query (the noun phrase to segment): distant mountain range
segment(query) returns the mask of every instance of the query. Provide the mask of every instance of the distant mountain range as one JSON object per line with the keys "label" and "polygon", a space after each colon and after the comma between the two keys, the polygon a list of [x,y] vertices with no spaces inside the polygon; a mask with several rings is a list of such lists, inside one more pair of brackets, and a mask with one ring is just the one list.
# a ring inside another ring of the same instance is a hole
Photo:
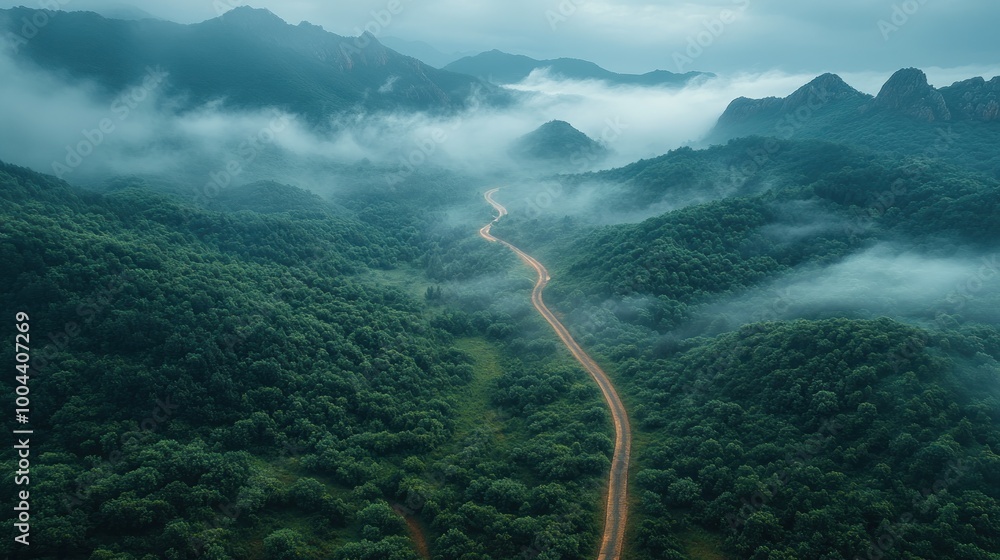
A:
{"label": "distant mountain range", "polygon": [[733,138],[756,135],[783,138],[814,138],[859,145],[886,152],[937,157],[945,155],[956,162],[1000,177],[1000,158],[995,147],[1000,140],[1000,76],[989,80],[979,77],[957,82],[950,86],[935,89],[930,85],[924,72],[913,67],[894,72],[875,97],[862,93],[847,84],[836,74],[821,75],[785,98],[752,99],[741,97],[732,101],[706,139],[706,143],[722,143]]}
{"label": "distant mountain range", "polygon": [[[91,12],[56,12],[36,35],[18,46],[18,56],[26,57],[43,68],[63,73],[73,78],[91,80],[114,92],[139,83],[148,66],[160,67],[169,73],[166,92],[183,98],[189,107],[222,98],[228,106],[247,107],[277,106],[318,119],[347,110],[395,109],[445,111],[463,108],[475,92],[488,102],[505,103],[509,94],[469,76],[439,70],[383,46],[370,33],[359,37],[342,37],[305,22],[294,27],[267,10],[242,7],[200,24],[186,25],[149,19],[130,21],[106,18]],[[30,19],[35,10],[24,8],[0,10],[0,31],[20,35],[25,17]]]}
{"label": "distant mountain range", "polygon": [[560,78],[579,80],[599,80],[614,85],[666,86],[681,86],[698,77],[712,77],[712,74],[693,72],[680,74],[659,70],[639,75],[615,73],[605,69],[592,62],[570,58],[562,58],[551,60],[537,60],[526,56],[509,54],[495,49],[475,56],[463,58],[445,66],[445,70],[471,75],[495,84],[503,85],[521,82],[536,70],[547,69],[551,76]]}

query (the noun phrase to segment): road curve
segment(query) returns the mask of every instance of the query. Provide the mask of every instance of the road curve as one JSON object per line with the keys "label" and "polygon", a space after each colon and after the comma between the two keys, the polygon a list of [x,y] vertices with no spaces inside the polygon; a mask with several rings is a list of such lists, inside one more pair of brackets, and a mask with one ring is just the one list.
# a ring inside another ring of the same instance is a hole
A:
{"label": "road curve", "polygon": [[501,189],[497,188],[484,193],[486,201],[496,209],[499,215],[480,230],[480,235],[489,242],[497,242],[509,248],[538,273],[538,278],[532,293],[532,302],[537,310],[553,328],[558,336],[571,353],[590,374],[598,384],[611,411],[615,429],[615,446],[610,472],[603,539],[600,547],[598,560],[619,560],[623,549],[627,514],[627,489],[631,442],[631,433],[627,412],[610,379],[594,360],[590,358],[573,338],[565,327],[546,306],[543,300],[543,291],[551,278],[545,267],[532,257],[510,243],[495,237],[490,233],[491,227],[507,214],[507,209],[491,197]]}

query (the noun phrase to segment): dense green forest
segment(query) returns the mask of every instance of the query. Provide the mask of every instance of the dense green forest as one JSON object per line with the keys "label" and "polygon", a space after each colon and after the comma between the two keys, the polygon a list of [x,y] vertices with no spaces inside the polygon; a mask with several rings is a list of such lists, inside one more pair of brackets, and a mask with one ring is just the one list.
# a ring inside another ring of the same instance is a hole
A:
{"label": "dense green forest", "polygon": [[995,558],[1000,545],[997,445],[1000,392],[997,382],[1000,335],[995,328],[975,328],[933,336],[885,318],[873,321],[839,319],[755,324],[711,340],[693,341],[668,359],[630,358],[617,367],[636,404],[632,410],[641,430],[655,435],[640,460],[643,467],[635,476],[643,520],[637,532],[641,558],[683,558],[694,527],[717,533],[725,548],[739,558]]}
{"label": "dense green forest", "polygon": [[[80,190],[22,168],[5,165],[0,170],[2,209],[3,308],[28,312],[35,341],[30,385],[32,410],[32,558],[156,558],[159,550],[168,558],[415,558],[403,515],[420,527],[439,558],[510,558],[527,551],[562,558],[587,558],[596,547],[601,479],[611,451],[609,420],[595,386],[540,334],[545,327],[527,306],[526,282],[501,248],[469,243],[475,233],[379,227],[379,220],[404,219],[401,208],[354,199],[369,214],[321,204],[302,209],[306,194],[282,185],[258,184],[219,200],[215,211],[119,179],[103,194]],[[514,275],[496,285],[523,303],[519,311],[474,294],[463,310],[449,309],[411,290],[391,287],[391,277],[411,275],[433,289],[435,278],[466,278],[486,260],[497,261]],[[293,209],[264,213],[244,209],[249,199],[266,206],[268,200],[282,201]],[[3,551],[12,558],[28,558],[7,539]],[[14,495],[13,479],[5,477],[3,491]]]}
{"label": "dense green forest", "polygon": [[617,170],[561,178],[563,196],[572,197],[575,189],[589,181],[614,182],[613,193],[651,204],[674,196],[684,198],[707,182],[722,182],[733,163],[774,141],[774,157],[741,182],[739,190],[724,198],[720,192],[706,202],[685,207],[632,224],[593,228],[591,214],[554,220],[548,214],[533,219],[530,212],[512,211],[512,217],[497,226],[495,231],[561,269],[561,280],[550,287],[551,296],[571,308],[586,302],[595,305],[610,297],[620,298],[619,316],[630,315],[629,322],[661,331],[675,327],[697,314],[699,306],[772,280],[804,264],[827,265],[881,241],[932,251],[937,244],[986,252],[1000,235],[1000,182],[938,160],[878,156],[855,149],[818,141],[779,141],[754,137],[700,151],[683,149]]}

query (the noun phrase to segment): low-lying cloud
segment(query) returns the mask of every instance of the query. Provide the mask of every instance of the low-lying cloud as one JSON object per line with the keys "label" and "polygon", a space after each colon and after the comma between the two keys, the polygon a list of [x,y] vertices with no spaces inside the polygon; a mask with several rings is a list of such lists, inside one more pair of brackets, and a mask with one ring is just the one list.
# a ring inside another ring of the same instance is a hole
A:
{"label": "low-lying cloud", "polygon": [[0,116],[5,124],[0,130],[1,159],[55,175],[77,184],[97,183],[111,176],[131,174],[167,177],[193,185],[192,190],[209,190],[264,178],[294,184],[325,194],[337,188],[330,166],[370,162],[388,185],[428,169],[445,168],[490,182],[527,177],[532,172],[507,154],[511,143],[550,120],[564,120],[608,147],[611,156],[602,159],[582,157],[552,169],[568,174],[623,165],[697,141],[709,131],[732,98],[787,95],[815,76],[768,72],[698,80],[682,88],[614,86],[598,81],[557,80],[542,71],[511,87],[519,93],[519,101],[510,107],[498,108],[475,102],[465,112],[444,116],[413,112],[340,115],[321,131],[311,127],[306,119],[271,109],[235,111],[221,99],[192,110],[177,111],[178,104],[166,96],[170,75],[152,63],[126,90],[110,96],[94,84],[66,81],[9,55],[0,55],[0,100]]}
{"label": "low-lying cloud", "polygon": [[980,254],[965,252],[955,255],[928,254],[909,248],[883,243],[828,266],[805,267],[758,289],[752,290],[736,298],[706,307],[704,316],[721,318],[731,328],[747,323],[770,320],[812,319],[845,316],[863,318],[886,316],[912,321],[923,325],[949,328],[969,322],[999,323],[1000,317],[997,296],[1000,285],[1000,253]]}

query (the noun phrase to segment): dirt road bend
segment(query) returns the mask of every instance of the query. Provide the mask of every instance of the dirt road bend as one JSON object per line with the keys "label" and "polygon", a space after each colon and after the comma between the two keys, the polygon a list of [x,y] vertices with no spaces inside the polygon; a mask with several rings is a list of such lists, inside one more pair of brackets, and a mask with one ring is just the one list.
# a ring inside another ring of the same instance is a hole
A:
{"label": "dirt road bend", "polygon": [[543,299],[543,291],[551,278],[546,268],[534,258],[513,245],[492,235],[491,227],[507,214],[506,208],[494,200],[493,195],[501,189],[493,189],[485,193],[485,200],[495,208],[498,214],[496,218],[480,230],[480,235],[488,241],[500,243],[510,249],[538,273],[538,278],[532,293],[532,302],[537,310],[553,328],[560,339],[575,358],[590,374],[599,386],[612,415],[615,431],[615,447],[610,471],[603,538],[599,551],[598,560],[619,560],[622,552],[627,518],[627,489],[631,442],[631,434],[628,416],[624,406],[608,376],[579,345],[564,326],[546,306]]}

